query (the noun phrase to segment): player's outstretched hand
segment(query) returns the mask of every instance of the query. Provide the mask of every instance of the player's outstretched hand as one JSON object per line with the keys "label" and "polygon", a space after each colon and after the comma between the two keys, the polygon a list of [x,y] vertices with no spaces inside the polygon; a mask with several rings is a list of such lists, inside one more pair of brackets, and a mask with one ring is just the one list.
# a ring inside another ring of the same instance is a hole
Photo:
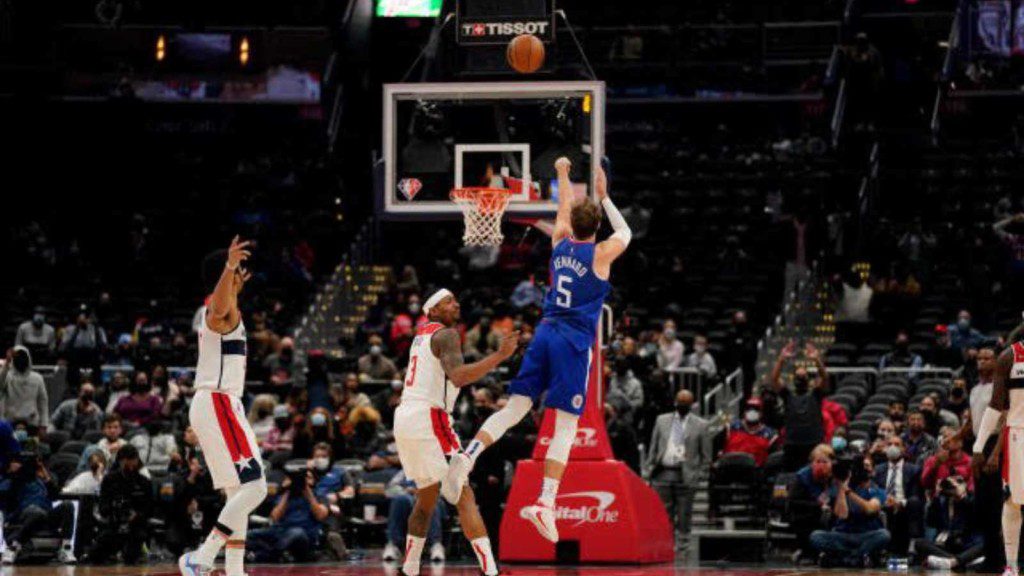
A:
{"label": "player's outstretched hand", "polygon": [[243,262],[251,256],[251,252],[247,248],[251,245],[251,241],[243,241],[236,235],[232,240],[228,250],[227,263],[227,268],[234,270]]}
{"label": "player's outstretched hand", "polygon": [[568,158],[563,156],[556,159],[554,166],[557,172],[567,172],[571,169],[572,163]]}
{"label": "player's outstretched hand", "polygon": [[598,166],[596,174],[596,195],[598,202],[601,202],[608,197],[607,190],[607,177],[602,166]]}
{"label": "player's outstretched hand", "polygon": [[518,347],[520,336],[520,331],[512,331],[502,337],[498,351],[502,358],[506,359],[514,355]]}

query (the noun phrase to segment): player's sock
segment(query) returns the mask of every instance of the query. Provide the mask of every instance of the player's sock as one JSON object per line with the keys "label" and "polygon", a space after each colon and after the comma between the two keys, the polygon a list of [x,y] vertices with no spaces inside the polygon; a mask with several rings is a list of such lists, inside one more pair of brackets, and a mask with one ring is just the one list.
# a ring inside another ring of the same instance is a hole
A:
{"label": "player's sock", "polygon": [[544,477],[540,497],[538,498],[538,502],[545,507],[553,507],[555,499],[557,495],[560,481],[554,478]]}
{"label": "player's sock", "polygon": [[1019,540],[1022,523],[1022,515],[1020,506],[1013,503],[1011,499],[1004,502],[1002,514],[1002,525],[1004,541],[1004,547],[1007,567],[1017,569],[1018,565],[1018,552]]}
{"label": "player's sock", "polygon": [[494,576],[498,574],[497,566],[494,560],[489,538],[485,536],[475,539],[470,542],[478,560],[481,570],[488,576]]}
{"label": "player's sock", "polygon": [[474,465],[479,455],[484,451],[485,447],[482,442],[476,439],[473,439],[462,452],[469,458],[471,465]]}
{"label": "player's sock", "polygon": [[245,553],[245,540],[232,539],[227,542],[225,549],[225,576],[245,576],[243,568]]}
{"label": "player's sock", "polygon": [[199,565],[207,567],[212,567],[220,550],[227,542],[232,533],[231,529],[218,522],[203,543],[196,552],[194,558]]}
{"label": "player's sock", "polygon": [[426,541],[425,537],[419,537],[408,535],[406,542],[406,552],[403,567],[403,572],[408,576],[415,576],[419,573],[421,556]]}

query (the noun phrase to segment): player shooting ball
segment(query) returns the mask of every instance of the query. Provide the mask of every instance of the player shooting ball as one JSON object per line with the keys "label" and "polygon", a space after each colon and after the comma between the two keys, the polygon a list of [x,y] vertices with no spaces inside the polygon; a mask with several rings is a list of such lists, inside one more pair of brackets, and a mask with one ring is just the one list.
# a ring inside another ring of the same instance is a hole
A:
{"label": "player shooting ball", "polygon": [[631,240],[630,228],[608,195],[606,174],[599,168],[596,180],[596,195],[612,226],[613,234],[603,242],[596,242],[596,235],[602,219],[600,207],[588,199],[575,201],[570,176],[571,162],[562,156],[555,163],[561,193],[552,239],[553,251],[549,267],[552,284],[545,298],[542,320],[525,355],[519,372],[509,388],[511,396],[507,406],[491,416],[464,450],[454,456],[441,488],[442,497],[455,505],[478,456],[526,415],[539,395],[546,390],[546,406],[556,410],[555,430],[546,454],[543,484],[536,504],[522,508],[520,515],[534,524],[542,536],[552,542],[558,541],[554,510],[555,499],[576,434],[579,417],[584,408],[590,372],[592,350],[602,307],[610,289],[609,279],[611,264],[624,253]]}

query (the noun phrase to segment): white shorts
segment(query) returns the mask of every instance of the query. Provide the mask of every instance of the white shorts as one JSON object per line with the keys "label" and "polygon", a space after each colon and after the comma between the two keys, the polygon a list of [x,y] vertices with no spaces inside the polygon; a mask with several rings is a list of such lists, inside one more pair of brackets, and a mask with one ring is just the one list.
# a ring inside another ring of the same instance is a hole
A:
{"label": "white shorts", "polygon": [[214,487],[219,489],[236,487],[246,483],[264,478],[264,468],[260,455],[258,442],[246,418],[241,400],[229,394],[207,390],[199,390],[195,393],[189,412],[189,421],[198,438],[202,454],[211,475]]}
{"label": "white shorts", "polygon": [[450,415],[442,409],[423,404],[401,404],[396,410],[394,417],[394,433],[398,454],[406,477],[414,481],[418,488],[426,487],[440,482],[447,473],[448,467],[448,457],[460,450],[461,445],[457,436],[452,429]]}

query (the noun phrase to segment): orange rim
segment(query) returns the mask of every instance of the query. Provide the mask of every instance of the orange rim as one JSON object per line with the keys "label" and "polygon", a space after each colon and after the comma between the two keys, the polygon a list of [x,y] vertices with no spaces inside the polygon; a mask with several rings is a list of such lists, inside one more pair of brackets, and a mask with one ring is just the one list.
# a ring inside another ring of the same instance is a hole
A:
{"label": "orange rim", "polygon": [[450,194],[451,200],[457,202],[474,202],[481,213],[491,213],[504,210],[508,203],[511,194],[510,190],[485,187],[465,187],[463,188],[453,189]]}

